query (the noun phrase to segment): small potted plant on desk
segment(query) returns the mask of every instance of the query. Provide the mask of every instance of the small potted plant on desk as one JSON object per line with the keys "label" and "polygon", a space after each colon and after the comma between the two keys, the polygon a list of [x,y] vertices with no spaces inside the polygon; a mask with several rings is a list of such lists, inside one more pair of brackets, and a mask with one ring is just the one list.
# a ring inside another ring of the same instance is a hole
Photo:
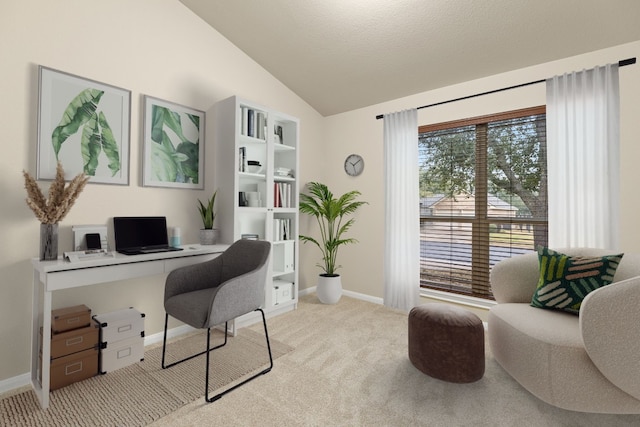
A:
{"label": "small potted plant on desk", "polygon": [[215,202],[217,191],[215,191],[210,199],[204,204],[198,199],[199,204],[198,209],[200,213],[203,224],[203,228],[199,230],[199,240],[201,245],[212,245],[216,244],[217,238],[217,229],[213,228],[215,218],[216,214],[214,209],[215,207]]}
{"label": "small potted plant on desk", "polygon": [[316,264],[325,272],[319,275],[317,287],[317,296],[322,303],[329,304],[336,304],[341,297],[342,292],[341,277],[335,271],[342,266],[337,265],[338,248],[342,245],[358,242],[353,238],[345,238],[344,234],[354,224],[354,217],[343,223],[344,217],[353,213],[366,202],[355,200],[361,193],[357,191],[349,191],[336,199],[326,185],[316,182],[310,182],[307,187],[310,194],[300,194],[300,212],[308,214],[316,218],[320,229],[320,237],[319,241],[309,236],[299,235],[300,239],[303,243],[312,242],[321,250],[323,262]]}

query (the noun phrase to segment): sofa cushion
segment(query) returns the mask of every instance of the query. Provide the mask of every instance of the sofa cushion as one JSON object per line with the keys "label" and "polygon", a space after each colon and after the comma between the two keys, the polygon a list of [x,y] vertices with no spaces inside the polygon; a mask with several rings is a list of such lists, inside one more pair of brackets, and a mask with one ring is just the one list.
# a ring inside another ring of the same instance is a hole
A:
{"label": "sofa cushion", "polygon": [[539,276],[537,288],[531,301],[532,307],[558,309],[572,313],[578,314],[583,300],[589,292],[609,284],[613,281],[616,270],[624,254],[597,256],[570,256],[542,246],[538,251],[539,265]]}

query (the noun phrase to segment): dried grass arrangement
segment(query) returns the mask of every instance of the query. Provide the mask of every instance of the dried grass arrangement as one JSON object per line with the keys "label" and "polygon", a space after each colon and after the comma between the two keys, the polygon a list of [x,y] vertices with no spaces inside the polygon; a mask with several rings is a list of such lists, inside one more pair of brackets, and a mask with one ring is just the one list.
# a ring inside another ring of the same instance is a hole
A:
{"label": "dried grass arrangement", "polygon": [[80,173],[70,181],[69,185],[65,187],[64,171],[61,163],[57,163],[56,176],[49,188],[48,195],[48,199],[45,198],[35,179],[30,174],[23,170],[27,195],[26,203],[34,213],[37,219],[43,224],[56,224],[62,220],[67,214],[73,205],[89,179],[84,173]]}

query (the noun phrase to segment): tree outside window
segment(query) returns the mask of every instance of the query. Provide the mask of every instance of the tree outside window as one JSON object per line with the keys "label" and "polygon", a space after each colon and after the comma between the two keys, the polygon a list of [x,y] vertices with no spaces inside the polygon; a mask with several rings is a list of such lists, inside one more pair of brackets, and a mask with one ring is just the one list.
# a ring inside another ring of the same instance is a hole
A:
{"label": "tree outside window", "polygon": [[420,166],[421,252],[421,283],[423,287],[454,292],[492,300],[489,277],[491,267],[502,259],[535,250],[538,245],[547,245],[547,187],[545,106],[459,121],[419,127]]}

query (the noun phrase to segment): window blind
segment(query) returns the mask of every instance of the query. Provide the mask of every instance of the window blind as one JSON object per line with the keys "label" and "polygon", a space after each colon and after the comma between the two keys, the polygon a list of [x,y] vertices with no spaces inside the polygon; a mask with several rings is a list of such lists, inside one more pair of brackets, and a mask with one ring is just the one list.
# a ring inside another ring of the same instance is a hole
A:
{"label": "window blind", "polygon": [[421,286],[484,298],[493,299],[490,287],[490,268],[501,260],[517,254],[533,251],[537,245],[546,245],[547,238],[546,193],[546,127],[544,106],[453,122],[419,127],[420,193]]}

